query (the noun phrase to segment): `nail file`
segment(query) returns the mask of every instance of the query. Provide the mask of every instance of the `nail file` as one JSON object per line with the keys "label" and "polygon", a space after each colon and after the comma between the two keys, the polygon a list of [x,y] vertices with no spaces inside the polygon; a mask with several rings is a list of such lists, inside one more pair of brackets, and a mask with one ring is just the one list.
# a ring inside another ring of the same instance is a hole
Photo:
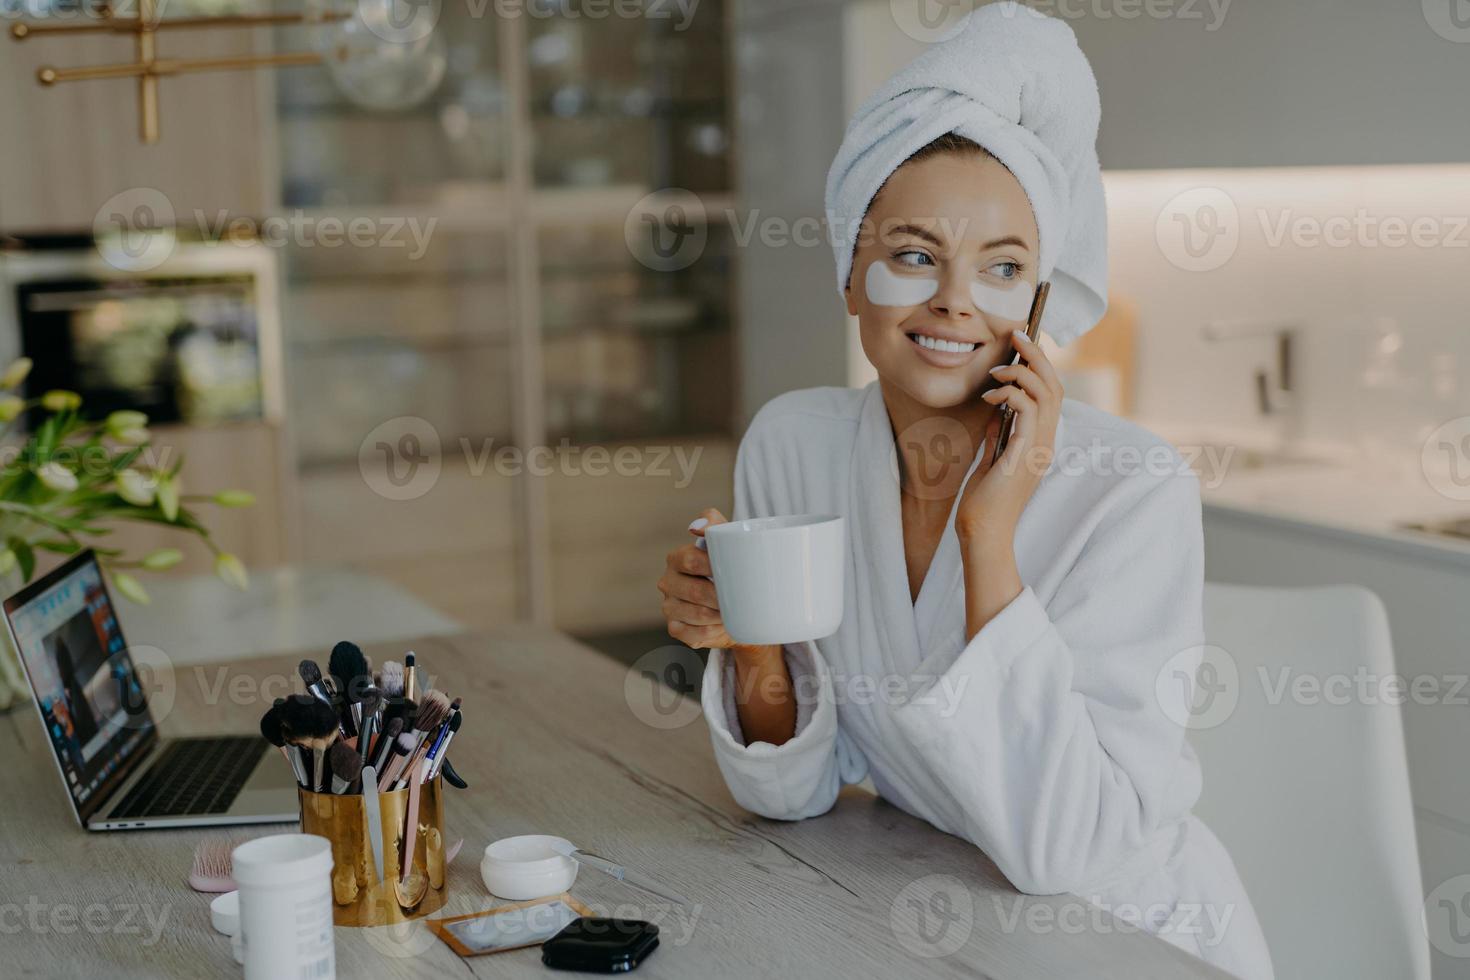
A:
{"label": "nail file", "polygon": [[407,880],[411,870],[417,839],[421,780],[418,778],[420,774],[416,768],[411,775],[404,838],[403,862],[400,878],[401,882]]}
{"label": "nail file", "polygon": [[382,880],[382,871],[384,867],[382,815],[379,806],[376,773],[372,766],[367,766],[362,770],[363,793],[374,862],[373,873],[374,882]]}

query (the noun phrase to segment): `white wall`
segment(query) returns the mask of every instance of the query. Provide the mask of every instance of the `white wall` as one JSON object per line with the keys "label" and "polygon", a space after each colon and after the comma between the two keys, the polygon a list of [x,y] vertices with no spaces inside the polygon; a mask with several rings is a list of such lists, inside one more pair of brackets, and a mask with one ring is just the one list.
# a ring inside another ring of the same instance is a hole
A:
{"label": "white wall", "polygon": [[[1210,343],[1200,333],[1211,318],[1303,323],[1297,358],[1305,436],[1373,449],[1394,445],[1414,453],[1434,424],[1470,411],[1470,231],[1470,166],[1193,170],[1107,173],[1112,290],[1136,302],[1139,314],[1139,415],[1179,423],[1256,423],[1253,371],[1275,363],[1269,339]],[[1199,223],[1213,207],[1227,233],[1195,261],[1184,252],[1180,216],[1190,223],[1197,247],[1205,244]],[[1228,248],[1232,228],[1239,242]],[[1382,353],[1397,345],[1397,356]]]}

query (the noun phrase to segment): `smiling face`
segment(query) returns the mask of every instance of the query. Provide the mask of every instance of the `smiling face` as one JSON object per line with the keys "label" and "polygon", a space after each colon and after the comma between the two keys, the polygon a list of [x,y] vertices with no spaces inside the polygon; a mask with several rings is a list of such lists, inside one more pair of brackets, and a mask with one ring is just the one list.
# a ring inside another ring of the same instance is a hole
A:
{"label": "smiling face", "polygon": [[859,318],[861,344],[886,391],[899,391],[921,405],[942,410],[970,402],[990,384],[989,370],[1012,356],[1011,332],[1024,328],[1037,278],[1038,232],[1029,200],[1013,175],[996,159],[975,149],[942,152],[910,160],[891,175],[868,210],[865,232],[856,250],[846,294],[848,311]]}

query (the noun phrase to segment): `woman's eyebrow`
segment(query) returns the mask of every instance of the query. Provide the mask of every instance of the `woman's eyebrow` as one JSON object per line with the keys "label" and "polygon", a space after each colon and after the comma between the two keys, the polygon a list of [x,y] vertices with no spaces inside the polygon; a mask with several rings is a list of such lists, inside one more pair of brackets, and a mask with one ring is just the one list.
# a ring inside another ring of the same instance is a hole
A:
{"label": "woman's eyebrow", "polygon": [[891,228],[891,235],[907,235],[924,240],[937,247],[942,246],[942,242],[931,232],[922,226],[911,224],[902,224]]}
{"label": "woman's eyebrow", "polygon": [[1023,240],[1015,236],[1008,236],[986,242],[980,250],[985,251],[1005,246],[1016,246],[1028,251],[1030,249]]}

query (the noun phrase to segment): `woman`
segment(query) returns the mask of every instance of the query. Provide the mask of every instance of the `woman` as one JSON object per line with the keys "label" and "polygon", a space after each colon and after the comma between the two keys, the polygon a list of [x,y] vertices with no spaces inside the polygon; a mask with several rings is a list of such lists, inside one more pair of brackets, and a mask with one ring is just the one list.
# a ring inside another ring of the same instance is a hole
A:
{"label": "woman", "polygon": [[[1096,85],[1067,25],[1010,3],[983,7],[950,39],[932,47],[859,109],[828,178],[828,204],[841,287],[879,381],[863,390],[816,389],[779,396],[759,412],[741,445],[736,470],[736,517],[833,512],[846,516],[851,553],[845,618],[837,634],[813,644],[741,648],[726,635],[702,540],[671,552],[660,586],[670,634],[690,646],[712,648],[703,695],[719,766],[738,803],[769,818],[802,819],[830,810],[841,785],[869,777],[885,800],[982,848],[1020,891],[1076,894],[1243,978],[1272,976],[1263,936],[1228,853],[1190,810],[1201,790],[1200,768],[1184,737],[1191,691],[1172,678],[1192,675],[1202,640],[1202,533],[1197,482],[1170,446],[1135,426],[1064,398],[1058,375],[1039,346],[1020,335],[1037,283],[1051,283],[1043,326],[1060,343],[1093,326],[1105,305],[1105,232],[1096,143]],[[989,459],[1005,405],[1015,412],[1015,433],[995,466]],[[724,516],[708,510],[689,527],[695,539]]]}

